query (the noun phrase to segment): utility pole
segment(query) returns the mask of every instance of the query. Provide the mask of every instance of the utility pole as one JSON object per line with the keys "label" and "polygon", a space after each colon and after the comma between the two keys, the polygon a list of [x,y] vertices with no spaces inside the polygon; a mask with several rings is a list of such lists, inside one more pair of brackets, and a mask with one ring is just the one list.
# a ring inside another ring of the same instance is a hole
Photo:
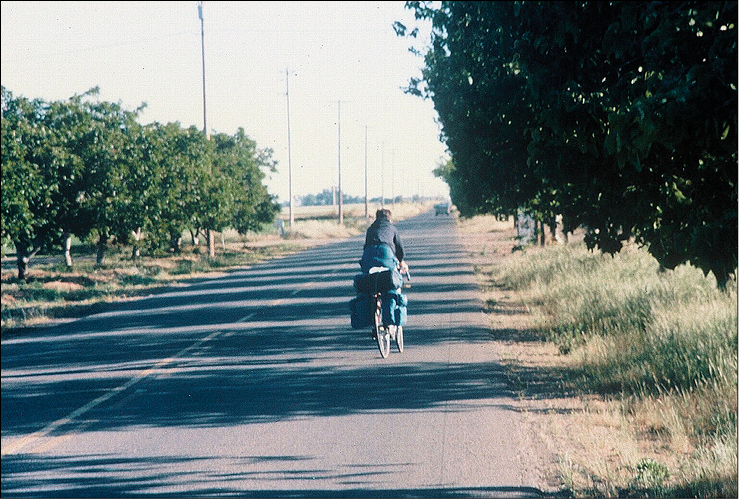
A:
{"label": "utility pole", "polygon": [[393,211],[395,211],[395,155],[395,149],[393,149],[391,159],[391,189],[392,203]]}
{"label": "utility pole", "polygon": [[207,127],[206,120],[206,97],[205,74],[204,45],[204,26],[203,7],[203,3],[201,0],[198,4],[198,12],[199,18],[201,22],[201,41],[202,63],[203,96],[203,133],[208,137]]}
{"label": "utility pole", "polygon": [[384,204],[385,199],[384,188],[384,141],[382,142],[381,157],[381,208],[384,209]]}
{"label": "utility pole", "polygon": [[365,218],[369,218],[368,205],[368,179],[367,156],[367,126],[365,126]]}
{"label": "utility pole", "polygon": [[[206,114],[206,97],[205,74],[204,43],[204,28],[203,1],[198,1],[198,13],[201,24],[201,43],[202,65],[203,93],[203,133],[208,140],[209,136],[207,129]],[[215,232],[209,227],[206,231],[208,243],[208,251],[209,257],[214,258],[215,256]]]}
{"label": "utility pole", "polygon": [[[341,120],[340,105],[342,101],[338,99],[337,104],[338,102],[338,189],[338,223],[343,226],[343,197],[341,187],[341,124]],[[343,102],[349,102],[348,100]]]}
{"label": "utility pole", "polygon": [[290,123],[289,89],[289,72],[286,67],[286,88],[287,110],[288,143],[288,172],[289,194],[289,227],[292,228],[294,220],[293,209],[292,181],[291,168],[291,146]]}
{"label": "utility pole", "polygon": [[341,184],[341,128],[340,124],[341,120],[340,106],[341,102],[339,99],[338,104],[338,222],[341,226],[343,223],[343,206]]}

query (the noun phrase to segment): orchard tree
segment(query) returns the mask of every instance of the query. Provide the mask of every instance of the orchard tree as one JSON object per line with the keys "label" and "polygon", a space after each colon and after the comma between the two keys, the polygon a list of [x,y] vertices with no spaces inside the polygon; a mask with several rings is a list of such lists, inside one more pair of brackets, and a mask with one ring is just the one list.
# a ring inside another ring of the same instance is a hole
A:
{"label": "orchard tree", "polygon": [[125,205],[125,199],[122,207],[120,196],[125,193],[128,173],[137,155],[134,150],[136,144],[130,139],[139,133],[140,126],[136,121],[141,108],[134,111],[124,110],[118,103],[86,101],[83,107],[91,117],[90,127],[81,136],[79,153],[85,166],[83,189],[80,196],[82,207],[90,215],[90,226],[98,238],[97,264],[102,264],[110,236],[119,232],[125,224],[125,218],[121,212]]}
{"label": "orchard tree", "polygon": [[127,201],[129,210],[128,221],[118,237],[129,236],[134,246],[132,255],[136,254],[144,239],[147,248],[153,251],[165,247],[179,253],[182,232],[195,224],[206,166],[206,138],[193,127],[184,131],[178,123],[161,124],[153,123],[142,128],[135,151],[138,155],[136,165],[129,169],[124,197]]}
{"label": "orchard tree", "polygon": [[263,182],[265,175],[263,168],[272,172],[276,171],[276,162],[272,159],[272,149],[258,149],[255,141],[246,136],[242,127],[232,136],[220,134],[213,136],[215,143],[214,170],[223,178],[227,180],[223,193],[228,197],[230,209],[229,213],[225,214],[227,224],[241,234],[258,229],[262,223],[271,223],[280,207],[268,192]]}
{"label": "orchard tree", "polygon": [[66,101],[56,101],[49,104],[44,116],[43,123],[51,132],[45,141],[49,159],[45,163],[44,173],[47,185],[56,186],[50,192],[54,208],[54,223],[62,232],[62,239],[65,262],[68,267],[72,268],[71,244],[72,236],[76,235],[79,239],[83,239],[90,233],[91,223],[89,215],[81,204],[81,197],[84,187],[84,166],[82,158],[82,138],[91,125],[92,120],[83,103],[83,98],[99,94],[99,89],[95,87],[84,94],[73,97]]}
{"label": "orchard tree", "polygon": [[[532,210],[540,221],[550,223],[554,213],[563,215],[568,227],[585,226],[588,247],[615,254],[629,238],[645,246],[661,265],[669,269],[686,262],[713,273],[722,288],[737,267],[737,2],[441,2],[436,8],[427,2],[406,2],[419,19],[431,20],[433,28],[421,78],[412,79],[408,92],[433,99],[455,167],[444,174],[455,179],[454,200],[467,213],[509,211],[517,207]],[[395,24],[399,35],[411,34],[404,25]]]}
{"label": "orchard tree", "polygon": [[[454,189],[454,201],[462,215],[490,212],[505,214],[514,212],[537,192],[541,180],[530,173],[527,150],[532,117],[531,107],[525,102],[526,77],[512,67],[515,56],[515,32],[506,28],[513,23],[514,9],[511,2],[442,2],[442,8],[435,10],[423,2],[407,2],[407,7],[416,8],[416,18],[431,19],[435,28],[432,44],[427,53],[421,79],[412,78],[407,92],[426,98],[432,98],[440,118],[442,138],[452,154],[454,166],[452,175],[459,179]],[[394,27],[399,35],[407,35],[405,26],[397,22]]]}
{"label": "orchard tree", "polygon": [[47,183],[48,177],[45,172],[49,156],[46,140],[51,133],[42,123],[47,104],[40,100],[30,101],[23,97],[16,97],[2,86],[2,191],[0,216],[2,239],[11,241],[15,248],[19,280],[26,280],[29,260],[39,251],[59,243],[61,234],[54,222],[55,210],[52,195],[57,189],[56,185]]}

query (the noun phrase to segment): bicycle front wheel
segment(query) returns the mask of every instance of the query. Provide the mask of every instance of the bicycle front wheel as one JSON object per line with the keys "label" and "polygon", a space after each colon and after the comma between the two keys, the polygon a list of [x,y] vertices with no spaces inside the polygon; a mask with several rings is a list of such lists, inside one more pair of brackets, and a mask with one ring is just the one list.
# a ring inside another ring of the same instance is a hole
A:
{"label": "bicycle front wheel", "polygon": [[385,328],[381,327],[379,332],[377,336],[377,341],[381,356],[384,358],[387,358],[390,352],[391,346],[391,340],[389,331]]}
{"label": "bicycle front wheel", "polygon": [[404,349],[404,345],[403,328],[402,326],[397,326],[396,328],[395,339],[396,344],[399,352],[402,353]]}

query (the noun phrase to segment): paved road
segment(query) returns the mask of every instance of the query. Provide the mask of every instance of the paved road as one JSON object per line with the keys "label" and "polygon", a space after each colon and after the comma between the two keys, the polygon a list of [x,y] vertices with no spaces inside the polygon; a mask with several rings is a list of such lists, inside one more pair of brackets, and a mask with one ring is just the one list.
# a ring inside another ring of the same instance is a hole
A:
{"label": "paved road", "polygon": [[348,303],[353,296],[352,279],[359,269],[362,238],[340,241],[137,301],[111,305],[106,311],[74,322],[2,340],[2,496],[24,497],[204,496],[329,497],[429,497],[476,496],[535,497],[541,495],[525,475],[525,457],[519,445],[520,415],[510,408],[511,399],[496,352],[489,342],[472,269],[458,240],[453,220],[430,212],[398,224],[406,243],[412,278],[405,335],[405,352],[382,359],[368,332],[350,329]]}

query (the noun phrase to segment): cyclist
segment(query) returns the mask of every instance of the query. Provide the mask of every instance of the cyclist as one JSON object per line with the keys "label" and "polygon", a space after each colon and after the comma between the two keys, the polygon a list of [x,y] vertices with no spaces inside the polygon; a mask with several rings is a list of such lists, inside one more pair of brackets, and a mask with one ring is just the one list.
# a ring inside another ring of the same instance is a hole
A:
{"label": "cyclist", "polygon": [[407,264],[404,260],[405,252],[403,244],[398,231],[392,221],[392,215],[389,209],[377,209],[374,222],[367,228],[362,258],[360,264],[363,273],[368,273],[374,267],[399,268],[401,272],[406,272],[408,268]]}

